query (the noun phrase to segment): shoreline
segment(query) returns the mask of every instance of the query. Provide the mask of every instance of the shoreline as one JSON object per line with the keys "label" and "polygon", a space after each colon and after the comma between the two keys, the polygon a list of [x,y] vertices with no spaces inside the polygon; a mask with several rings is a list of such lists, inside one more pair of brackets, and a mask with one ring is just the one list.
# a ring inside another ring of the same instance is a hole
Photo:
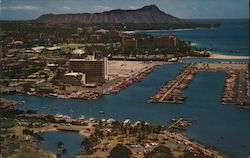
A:
{"label": "shoreline", "polygon": [[[216,158],[229,158],[230,156],[224,153],[216,148],[209,146],[204,143],[200,142],[197,140],[193,138],[189,137],[184,134],[180,132],[165,130],[163,130],[161,134],[159,136],[159,141],[162,141],[163,138],[167,138],[175,142],[181,142],[177,144],[186,146],[186,148],[192,148],[192,150],[201,152],[204,154],[208,155],[213,156]],[[35,131],[39,133],[46,132],[57,132],[64,131],[53,127],[49,126],[41,128],[42,129],[38,129]],[[75,133],[77,133],[79,134],[83,137],[90,137],[93,132],[87,132],[87,131],[82,129]],[[173,151],[175,150],[175,146],[173,146],[169,148]],[[107,138],[106,138],[101,141],[104,142],[105,142]],[[65,130],[68,132],[73,132],[75,131],[69,131]],[[80,155],[83,156],[90,156],[88,155]],[[95,154],[97,153],[93,153],[93,157]],[[102,143],[98,144],[101,145]],[[93,128],[93,123],[92,126]]]}
{"label": "shoreline", "polygon": [[25,91],[16,91],[13,93],[17,93],[24,94],[30,96],[39,96],[54,97],[62,99],[77,99],[90,100],[94,100],[101,96],[106,95],[112,94],[113,93],[117,93],[125,89],[133,84],[142,80],[149,74],[154,71],[155,68],[160,65],[159,63],[156,63],[146,66],[138,71],[129,75],[130,76],[125,77],[121,77],[118,81],[111,84],[108,82],[103,85],[102,86],[102,87],[108,86],[99,90],[98,89],[90,91],[79,91],[68,94],[50,93],[29,92]]}
{"label": "shoreline", "polygon": [[219,54],[215,53],[211,53],[210,55],[211,56],[207,58],[214,59],[250,59],[250,56],[241,56],[227,55]]}
{"label": "shoreline", "polygon": [[197,29],[201,29],[199,28],[184,28],[182,29],[173,29],[165,30],[167,29],[159,30],[137,30],[123,31],[123,33],[133,34],[140,33],[147,33],[148,31],[148,33],[152,32],[150,33],[155,32],[173,32],[188,31]]}

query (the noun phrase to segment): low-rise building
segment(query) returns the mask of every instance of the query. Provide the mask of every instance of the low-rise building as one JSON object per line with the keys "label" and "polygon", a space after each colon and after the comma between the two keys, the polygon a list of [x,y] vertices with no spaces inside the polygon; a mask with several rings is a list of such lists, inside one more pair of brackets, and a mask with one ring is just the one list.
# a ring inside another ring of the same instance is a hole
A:
{"label": "low-rise building", "polygon": [[81,86],[86,84],[86,78],[85,74],[77,72],[72,72],[68,73],[64,74],[64,75],[62,79],[63,83],[66,84],[70,84],[74,86]]}

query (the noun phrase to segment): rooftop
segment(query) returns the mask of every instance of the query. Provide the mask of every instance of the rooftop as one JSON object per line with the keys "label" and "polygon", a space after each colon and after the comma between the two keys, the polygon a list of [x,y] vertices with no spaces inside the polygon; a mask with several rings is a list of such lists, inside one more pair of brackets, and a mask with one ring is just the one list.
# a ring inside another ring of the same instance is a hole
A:
{"label": "rooftop", "polygon": [[69,72],[71,73],[66,73],[65,76],[75,76],[75,77],[79,75],[85,75],[83,73],[73,72]]}

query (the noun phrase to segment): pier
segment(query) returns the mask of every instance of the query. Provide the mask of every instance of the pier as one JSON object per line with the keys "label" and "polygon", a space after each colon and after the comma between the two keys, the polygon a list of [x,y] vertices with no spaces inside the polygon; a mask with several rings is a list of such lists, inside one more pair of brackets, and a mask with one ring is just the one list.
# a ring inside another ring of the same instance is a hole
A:
{"label": "pier", "polygon": [[194,76],[196,73],[196,69],[194,66],[194,64],[188,64],[179,74],[174,80],[167,81],[165,85],[160,88],[153,96],[148,99],[148,102],[151,103],[173,103],[178,104],[183,103],[183,102],[185,99],[185,97],[181,95],[182,90],[187,87],[194,77]]}
{"label": "pier", "polygon": [[196,65],[198,71],[221,71],[226,72],[226,79],[225,79],[223,91],[221,95],[221,103],[224,104],[237,104],[239,107],[244,108],[250,108],[250,83],[249,72],[249,68],[248,64],[244,63],[209,63],[203,64],[205,63],[200,63]]}
{"label": "pier", "polygon": [[231,71],[227,71],[226,75],[226,79],[225,80],[223,93],[221,97],[221,101],[223,104],[227,104],[236,103],[236,90],[237,84],[236,84],[238,73],[236,71],[230,70]]}
{"label": "pier", "polygon": [[135,74],[134,74],[130,77],[120,82],[113,86],[108,90],[107,91],[106,93],[117,93],[123,89],[127,87],[136,82],[138,82],[142,80],[145,76],[152,72],[155,67],[156,66],[150,66],[141,71]]}
{"label": "pier", "polygon": [[169,130],[176,125],[184,119],[182,118],[179,119],[173,123],[173,124],[168,127],[168,131]]}
{"label": "pier", "polygon": [[173,123],[166,128],[169,130],[172,128],[184,129],[191,125],[191,121],[187,119],[181,118],[177,119],[172,119]]}
{"label": "pier", "polygon": [[245,70],[247,71],[241,70],[239,73],[239,80],[238,78],[239,83],[237,91],[237,96],[236,100],[237,104],[241,107],[250,107],[250,80],[249,71]]}

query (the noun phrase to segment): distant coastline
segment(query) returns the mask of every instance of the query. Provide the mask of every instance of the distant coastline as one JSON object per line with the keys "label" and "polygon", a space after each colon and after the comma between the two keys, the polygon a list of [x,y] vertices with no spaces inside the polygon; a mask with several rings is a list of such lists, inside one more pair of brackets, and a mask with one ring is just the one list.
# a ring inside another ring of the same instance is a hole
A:
{"label": "distant coastline", "polygon": [[150,32],[148,33],[157,32],[168,32],[173,31],[177,32],[182,31],[187,31],[196,29],[200,29],[198,28],[186,28],[182,29],[168,29],[170,30],[166,29],[164,29],[160,30],[162,29],[152,30],[135,30],[127,31],[123,31],[123,33],[132,34],[141,33],[145,33]]}
{"label": "distant coastline", "polygon": [[241,56],[227,55],[219,54],[215,53],[211,53],[209,58],[214,59],[250,59],[250,56]]}

